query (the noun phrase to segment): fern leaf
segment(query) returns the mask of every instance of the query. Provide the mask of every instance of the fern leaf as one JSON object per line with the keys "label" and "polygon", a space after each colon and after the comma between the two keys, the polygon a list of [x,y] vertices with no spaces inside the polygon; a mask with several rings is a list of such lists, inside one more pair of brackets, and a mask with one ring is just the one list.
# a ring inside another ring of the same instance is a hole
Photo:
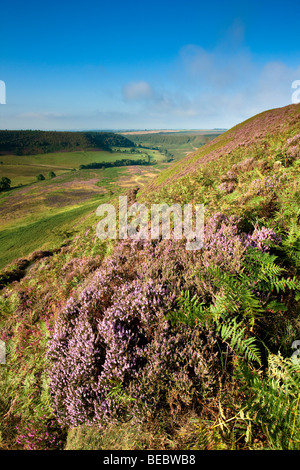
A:
{"label": "fern leaf", "polygon": [[235,319],[230,321],[223,323],[217,325],[217,331],[220,335],[223,341],[226,342],[234,353],[241,356],[250,361],[255,361],[261,364],[261,359],[260,352],[256,344],[256,337],[245,338],[245,327],[241,327],[242,323],[243,322],[237,323]]}

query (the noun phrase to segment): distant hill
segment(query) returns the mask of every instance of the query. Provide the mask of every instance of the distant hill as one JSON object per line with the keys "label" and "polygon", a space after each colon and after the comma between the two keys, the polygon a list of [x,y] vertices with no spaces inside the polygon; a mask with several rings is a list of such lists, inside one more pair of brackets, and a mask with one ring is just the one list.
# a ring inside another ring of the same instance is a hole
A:
{"label": "distant hill", "polygon": [[172,155],[176,161],[186,156],[187,153],[191,152],[209,142],[221,134],[221,131],[200,131],[161,131],[145,133],[141,132],[130,134],[128,132],[128,137],[138,146],[140,145],[147,148],[158,149],[161,151],[167,150],[166,155]]}
{"label": "distant hill", "polygon": [[27,130],[0,130],[0,154],[6,154],[10,153],[18,155],[28,155],[61,151],[68,151],[84,149],[96,149],[108,150],[112,147],[130,147],[135,145],[126,137],[114,133],[104,132],[73,132],[51,131]]}
{"label": "distant hill", "polygon": [[196,146],[200,146],[218,136],[221,133],[216,131],[214,132],[200,133],[188,133],[181,133],[179,130],[177,134],[177,132],[170,133],[164,132],[161,133],[137,134],[130,135],[130,139],[137,144],[142,144],[146,142],[150,145],[175,145],[179,146],[190,142],[192,144]]}

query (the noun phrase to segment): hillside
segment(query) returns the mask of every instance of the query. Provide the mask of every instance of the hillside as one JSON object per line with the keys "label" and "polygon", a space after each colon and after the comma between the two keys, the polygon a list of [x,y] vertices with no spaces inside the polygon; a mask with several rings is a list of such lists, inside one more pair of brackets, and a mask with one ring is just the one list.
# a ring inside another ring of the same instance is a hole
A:
{"label": "hillside", "polygon": [[27,155],[64,151],[91,149],[95,148],[105,150],[110,149],[112,146],[125,147],[135,146],[129,139],[123,136],[112,133],[104,132],[74,132],[52,131],[26,130],[0,130],[0,155],[11,153],[17,155]]}
{"label": "hillside", "polygon": [[173,165],[152,180],[147,188],[139,193],[139,201],[147,203],[157,202],[178,203],[204,203],[207,217],[218,211],[228,215],[233,214],[254,224],[257,219],[265,220],[269,224],[277,224],[279,220],[281,228],[287,229],[292,221],[297,221],[299,202],[299,153],[300,131],[300,105],[291,105],[286,107],[272,110],[262,113],[238,125]]}
{"label": "hillside", "polygon": [[169,186],[180,185],[184,177],[191,178],[195,177],[196,173],[204,169],[216,182],[222,175],[222,171],[229,170],[230,166],[246,158],[254,158],[257,162],[260,158],[270,162],[275,161],[280,161],[284,167],[286,158],[296,159],[298,140],[295,136],[300,133],[300,105],[296,104],[264,112],[251,118],[222,134],[207,144],[173,165],[165,172],[152,182],[146,193],[152,192],[153,197],[160,198],[160,190],[165,189]]}
{"label": "hillside", "polygon": [[[5,449],[102,449],[223,450],[300,449],[299,364],[300,316],[300,233],[299,220],[300,104],[263,112],[236,126],[160,173],[138,191],[133,187],[127,194],[130,202],[142,202],[149,208],[151,203],[205,204],[204,244],[200,250],[186,250],[185,239],[130,240],[99,240],[96,236],[96,217],[87,220],[82,231],[53,252],[36,251],[23,266],[11,266],[11,271],[2,273],[2,294],[0,298],[0,337],[6,344],[7,360],[0,370],[1,447]],[[117,205],[117,199],[112,197],[104,200]]]}

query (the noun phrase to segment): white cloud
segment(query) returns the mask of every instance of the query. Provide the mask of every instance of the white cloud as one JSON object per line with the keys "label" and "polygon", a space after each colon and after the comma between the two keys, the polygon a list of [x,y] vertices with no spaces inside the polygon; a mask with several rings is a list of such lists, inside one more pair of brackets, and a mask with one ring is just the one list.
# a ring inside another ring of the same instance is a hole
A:
{"label": "white cloud", "polygon": [[32,119],[30,118],[45,119],[50,119],[63,118],[67,117],[67,115],[62,113],[50,112],[25,112],[18,114],[17,118],[27,118]]}
{"label": "white cloud", "polygon": [[[139,100],[139,110],[141,117],[141,126],[150,127],[155,122],[156,126],[190,128],[230,127],[258,113],[272,108],[284,106],[292,103],[292,81],[300,78],[300,67],[292,67],[280,61],[262,63],[252,56],[247,48],[239,45],[240,38],[243,34],[238,32],[236,46],[233,50],[224,50],[224,45],[212,51],[208,51],[196,45],[187,45],[180,50],[177,61],[170,65],[166,75],[156,81],[152,80],[152,87],[146,82],[133,82],[126,88],[127,98]],[[142,100],[147,96],[147,102]]]}
{"label": "white cloud", "polygon": [[[46,103],[38,94],[32,104],[28,101],[20,107],[10,103],[1,108],[0,127],[5,128],[101,129],[156,128],[197,128],[230,127],[264,110],[287,105],[292,103],[292,83],[296,80],[300,80],[300,67],[295,61],[293,66],[282,60],[263,62],[261,57],[253,56],[244,43],[244,28],[242,23],[236,22],[227,36],[213,49],[206,49],[197,44],[187,44],[180,49],[176,59],[170,62],[165,62],[159,67],[153,64],[122,69],[115,67],[99,80],[96,73],[72,72],[72,76],[78,76],[82,81],[76,89],[63,87],[48,91]],[[59,101],[54,102],[51,97],[51,92]]]}
{"label": "white cloud", "polygon": [[136,82],[130,82],[123,86],[123,96],[128,100],[135,100],[148,99],[153,97],[154,96],[154,92],[152,88],[148,82],[144,81],[138,81]]}
{"label": "white cloud", "polygon": [[237,18],[214,49],[206,49],[197,44],[188,44],[182,47],[178,53],[177,59],[171,63],[164,65],[164,71],[155,79],[150,70],[151,85],[146,81],[133,81],[124,86],[123,95],[129,102],[135,100],[143,122],[142,126],[150,127],[155,117],[156,127],[161,123],[162,127],[174,126],[187,128],[230,127],[258,113],[268,109],[284,106],[292,103],[292,84],[294,80],[300,80],[300,67],[297,63],[293,65],[285,63],[283,59],[275,61],[263,62],[261,57],[254,56],[245,44],[245,28],[243,23]]}

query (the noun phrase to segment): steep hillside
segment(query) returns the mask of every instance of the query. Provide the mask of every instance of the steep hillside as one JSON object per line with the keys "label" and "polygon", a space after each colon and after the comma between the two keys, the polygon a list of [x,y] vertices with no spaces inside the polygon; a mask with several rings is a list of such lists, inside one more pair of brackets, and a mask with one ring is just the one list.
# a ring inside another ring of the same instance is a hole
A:
{"label": "steep hillside", "polygon": [[299,208],[300,104],[264,112],[238,125],[179,162],[174,163],[170,168],[159,175],[139,195],[139,201],[145,203],[160,202],[175,203],[204,203],[207,217],[218,211],[228,215],[233,214],[245,220],[249,223],[253,223],[258,219],[262,219],[272,226],[278,224],[286,230],[290,224],[298,220]]}
{"label": "steep hillside", "polygon": [[144,193],[148,195],[151,191],[151,198],[159,199],[167,189],[185,183],[184,177],[194,178],[205,169],[213,180],[218,180],[224,170],[232,165],[250,157],[257,162],[258,166],[262,164],[261,160],[268,162],[269,166],[277,161],[281,162],[284,166],[297,157],[299,138],[296,137],[300,132],[300,104],[270,110],[259,114],[234,127],[180,161],[175,163],[152,182]]}
{"label": "steep hillside", "polygon": [[[299,173],[300,151],[300,104],[262,113],[237,126],[161,174],[136,196],[139,202],[205,203],[204,243],[200,250],[187,250],[185,240],[170,239],[105,241],[96,238],[94,219],[76,238],[52,253],[36,252],[27,266],[19,266],[19,277],[6,272],[0,299],[0,338],[6,345],[6,364],[0,365],[0,447],[5,449],[177,449],[181,450],[226,449],[231,450],[300,449],[300,362],[300,281]],[[128,194],[130,203],[136,200],[135,189]]]}

